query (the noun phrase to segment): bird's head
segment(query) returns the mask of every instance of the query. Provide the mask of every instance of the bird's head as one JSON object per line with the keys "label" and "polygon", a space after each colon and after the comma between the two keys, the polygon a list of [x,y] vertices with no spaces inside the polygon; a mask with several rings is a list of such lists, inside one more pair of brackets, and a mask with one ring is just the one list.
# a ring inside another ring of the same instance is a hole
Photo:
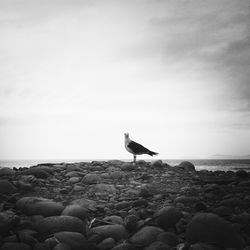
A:
{"label": "bird's head", "polygon": [[129,133],[124,133],[125,139],[129,139]]}

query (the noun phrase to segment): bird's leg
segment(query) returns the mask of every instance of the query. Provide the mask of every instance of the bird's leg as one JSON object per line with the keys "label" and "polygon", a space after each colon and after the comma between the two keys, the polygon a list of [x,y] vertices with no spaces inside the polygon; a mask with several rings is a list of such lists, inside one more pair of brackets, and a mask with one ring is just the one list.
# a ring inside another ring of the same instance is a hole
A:
{"label": "bird's leg", "polygon": [[133,163],[135,166],[136,162],[136,155],[134,153],[133,158]]}

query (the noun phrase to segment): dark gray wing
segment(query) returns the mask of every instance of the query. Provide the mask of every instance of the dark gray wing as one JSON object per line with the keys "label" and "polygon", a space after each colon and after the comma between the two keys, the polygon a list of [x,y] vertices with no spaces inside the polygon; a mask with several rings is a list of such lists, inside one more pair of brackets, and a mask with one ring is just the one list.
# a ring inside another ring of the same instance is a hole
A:
{"label": "dark gray wing", "polygon": [[133,141],[130,141],[128,145],[126,146],[128,147],[132,150],[134,154],[142,154],[142,153],[146,154],[150,152],[150,150],[149,150],[140,144]]}

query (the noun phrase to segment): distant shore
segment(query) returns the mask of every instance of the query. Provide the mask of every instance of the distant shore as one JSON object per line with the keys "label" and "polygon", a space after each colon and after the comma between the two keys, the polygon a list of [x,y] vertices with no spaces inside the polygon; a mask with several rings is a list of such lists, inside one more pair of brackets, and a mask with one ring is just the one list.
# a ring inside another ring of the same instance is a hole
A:
{"label": "distant shore", "polygon": [[[196,170],[204,170],[215,171],[219,170],[226,171],[236,171],[242,169],[246,171],[250,171],[250,159],[164,159],[163,162],[167,163],[172,166],[178,165],[183,161],[187,160],[191,162],[195,165]],[[27,167],[34,166],[38,164],[51,163],[70,163],[89,162],[96,161],[96,159],[52,159],[54,160],[0,160],[0,167],[7,167],[12,168]],[[131,159],[125,159],[121,161],[127,162],[131,162]],[[155,161],[155,158],[145,160],[150,162]],[[106,159],[97,159],[99,161],[109,161]]]}

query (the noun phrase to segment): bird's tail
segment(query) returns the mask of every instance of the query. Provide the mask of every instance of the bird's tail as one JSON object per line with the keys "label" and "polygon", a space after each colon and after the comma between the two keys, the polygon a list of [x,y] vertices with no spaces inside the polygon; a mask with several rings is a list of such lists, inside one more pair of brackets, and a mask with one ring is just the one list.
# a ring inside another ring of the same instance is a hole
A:
{"label": "bird's tail", "polygon": [[157,155],[159,154],[157,153],[152,151],[148,151],[148,153],[150,156]]}

